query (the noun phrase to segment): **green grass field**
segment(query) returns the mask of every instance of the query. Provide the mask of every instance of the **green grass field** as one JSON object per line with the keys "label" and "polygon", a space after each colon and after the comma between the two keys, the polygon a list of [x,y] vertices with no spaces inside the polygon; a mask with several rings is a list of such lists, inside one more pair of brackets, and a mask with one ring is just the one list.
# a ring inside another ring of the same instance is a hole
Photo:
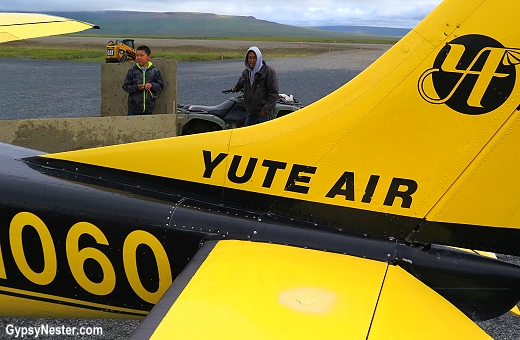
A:
{"label": "green grass field", "polygon": [[[372,44],[387,43],[395,43],[395,39],[384,39],[380,38],[366,39],[340,39],[332,40],[328,38],[305,38],[283,37],[252,37],[206,37],[202,38],[182,37],[182,39],[201,40],[201,44],[176,46],[161,46],[152,48],[154,57],[168,58],[173,60],[190,62],[238,59],[242,59],[244,55],[244,48],[217,48],[204,45],[203,40],[242,41],[260,41],[268,43],[304,41],[310,45],[305,48],[294,48],[272,47],[262,48],[262,52],[265,58],[296,57],[316,55],[326,53],[332,45],[335,51],[342,50],[349,48],[345,43],[367,43]],[[64,44],[46,44],[36,41],[17,41],[3,44],[3,48],[0,51],[0,58],[26,58],[30,59],[105,62],[105,45],[99,43],[95,44],[86,42],[82,43],[83,38],[89,38],[84,35],[72,36],[76,38],[74,45]],[[112,37],[90,36],[96,38],[102,38],[108,42]],[[146,38],[158,39],[158,37],[141,37]]]}
{"label": "green grass field", "polygon": [[[58,15],[96,24],[100,26],[101,30],[90,30],[66,36],[75,38],[64,43],[49,44],[38,39],[1,44],[0,58],[23,58],[105,62],[105,43],[111,40],[124,37],[140,40],[148,39],[181,40],[200,40],[201,44],[188,44],[183,46],[163,44],[152,48],[154,56],[168,58],[180,61],[207,61],[225,59],[243,59],[244,48],[230,48],[230,41],[255,41],[267,46],[272,42],[278,43],[276,48],[262,48],[262,53],[266,58],[308,56],[328,52],[328,46],[334,46],[335,50],[347,49],[344,43],[370,44],[389,43],[393,45],[399,38],[388,36],[381,36],[358,33],[348,33],[285,25],[258,19],[248,16],[232,16],[207,13],[171,13],[112,11],[91,11],[87,12],[60,12]],[[313,46],[302,48],[282,48],[280,43],[293,43],[303,41]],[[206,40],[229,42],[221,44],[203,44]],[[215,47],[221,45],[229,48]]]}
{"label": "green grass field", "polygon": [[[19,47],[9,47],[0,50],[0,58],[25,58],[30,59],[53,60],[83,61],[88,62],[105,62],[105,50],[81,49],[55,48]],[[188,62],[214,61],[217,60],[242,59],[244,56],[244,51],[230,51],[220,52],[208,50],[209,51],[197,51],[183,50],[175,52],[168,52],[158,49],[153,53],[154,57],[166,58],[179,61]],[[326,52],[321,50],[301,51],[287,51],[289,52],[271,50],[263,54],[265,58],[306,56],[320,54]]]}

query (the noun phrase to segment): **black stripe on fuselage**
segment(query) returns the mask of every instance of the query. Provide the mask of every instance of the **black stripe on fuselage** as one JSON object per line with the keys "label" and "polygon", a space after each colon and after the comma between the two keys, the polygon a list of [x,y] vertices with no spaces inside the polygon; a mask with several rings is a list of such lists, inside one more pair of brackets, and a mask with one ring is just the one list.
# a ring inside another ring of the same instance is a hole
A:
{"label": "black stripe on fuselage", "polygon": [[3,290],[0,286],[0,294],[2,295],[11,296],[28,300],[43,302],[62,305],[78,308],[86,309],[96,311],[119,314],[131,316],[141,317],[145,316],[149,312],[146,310],[135,310],[135,312],[128,311],[122,310],[116,308],[112,308],[108,305],[102,306],[96,306],[83,301],[66,301],[61,298],[57,296],[53,297],[35,296],[34,293],[29,293],[27,294]]}
{"label": "black stripe on fuselage", "polygon": [[490,227],[474,225],[424,221],[419,228],[408,237],[409,242],[433,243],[437,244],[450,245],[462,248],[480,250],[485,250],[503,254],[516,255],[520,255],[520,251],[518,241],[520,238],[520,230],[511,228]]}
{"label": "black stripe on fuselage", "polygon": [[30,166],[43,173],[73,181],[98,185],[127,191],[149,197],[165,200],[182,197],[233,207],[239,210],[266,213],[272,216],[281,216],[290,220],[302,221],[315,224],[317,230],[340,232],[354,231],[380,238],[393,238],[424,243],[434,243],[497,252],[514,255],[520,255],[520,251],[514,241],[520,238],[520,230],[448,223],[434,223],[411,217],[332,205],[241,190],[150,175],[60,160],[34,157],[25,160]]}

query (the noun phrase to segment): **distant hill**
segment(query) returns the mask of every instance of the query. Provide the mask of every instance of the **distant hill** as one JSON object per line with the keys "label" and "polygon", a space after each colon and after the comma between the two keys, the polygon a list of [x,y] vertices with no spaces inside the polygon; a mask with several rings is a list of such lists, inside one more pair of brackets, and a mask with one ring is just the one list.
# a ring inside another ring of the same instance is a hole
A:
{"label": "distant hill", "polygon": [[379,27],[365,26],[309,26],[309,28],[339,32],[355,34],[374,35],[383,36],[398,37],[402,37],[408,33],[412,29],[402,28]]}
{"label": "distant hill", "polygon": [[119,37],[135,37],[139,36],[158,37],[219,37],[242,36],[302,37],[313,38],[355,38],[359,35],[350,32],[310,27],[300,27],[285,25],[258,19],[251,16],[232,16],[203,13],[168,12],[162,13],[150,12],[116,11],[82,11],[78,12],[47,12],[50,14],[72,18],[101,26],[99,31],[88,30],[82,34],[98,34]]}

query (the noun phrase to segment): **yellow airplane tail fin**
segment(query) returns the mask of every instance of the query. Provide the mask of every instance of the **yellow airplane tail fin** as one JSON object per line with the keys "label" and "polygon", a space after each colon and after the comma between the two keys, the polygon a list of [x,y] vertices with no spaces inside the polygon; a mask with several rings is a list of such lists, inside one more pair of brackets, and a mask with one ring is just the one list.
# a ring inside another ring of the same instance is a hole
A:
{"label": "yellow airplane tail fin", "polygon": [[168,178],[186,192],[203,197],[204,189],[216,189],[210,198],[226,203],[328,225],[341,230],[355,230],[372,235],[405,239],[411,242],[435,243],[507,253],[516,253],[520,224],[520,162],[516,160],[520,143],[518,79],[517,71],[520,58],[520,34],[516,13],[520,13],[520,2],[515,0],[498,2],[490,0],[444,0],[429,16],[378,60],[354,79],[328,96],[296,112],[270,122],[241,129],[51,155],[46,157]]}

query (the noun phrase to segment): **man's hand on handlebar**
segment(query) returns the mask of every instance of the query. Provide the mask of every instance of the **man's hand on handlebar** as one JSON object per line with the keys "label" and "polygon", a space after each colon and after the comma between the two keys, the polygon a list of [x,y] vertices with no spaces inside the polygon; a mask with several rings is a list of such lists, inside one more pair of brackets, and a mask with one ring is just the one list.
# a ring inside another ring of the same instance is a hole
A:
{"label": "man's hand on handlebar", "polygon": [[[238,92],[236,88],[236,86],[232,86],[231,89],[227,90],[223,90],[222,93],[226,94],[229,93],[233,93]],[[243,89],[239,90],[242,91],[242,90]]]}

